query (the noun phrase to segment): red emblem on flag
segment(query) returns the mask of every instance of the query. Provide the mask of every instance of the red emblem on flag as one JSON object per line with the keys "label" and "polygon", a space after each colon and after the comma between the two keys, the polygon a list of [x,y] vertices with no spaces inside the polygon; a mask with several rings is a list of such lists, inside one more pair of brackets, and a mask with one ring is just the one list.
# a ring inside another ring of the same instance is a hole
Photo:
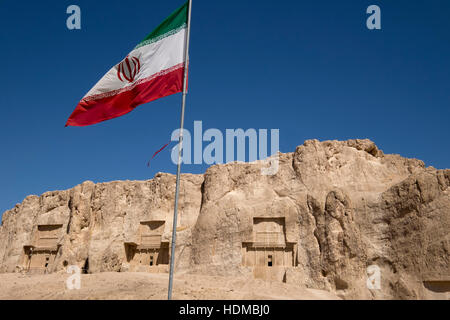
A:
{"label": "red emblem on flag", "polygon": [[120,80],[123,81],[127,80],[129,83],[133,82],[137,74],[139,73],[140,69],[140,63],[139,59],[135,57],[131,57],[127,56],[120,64],[119,62],[118,68],[117,75]]}

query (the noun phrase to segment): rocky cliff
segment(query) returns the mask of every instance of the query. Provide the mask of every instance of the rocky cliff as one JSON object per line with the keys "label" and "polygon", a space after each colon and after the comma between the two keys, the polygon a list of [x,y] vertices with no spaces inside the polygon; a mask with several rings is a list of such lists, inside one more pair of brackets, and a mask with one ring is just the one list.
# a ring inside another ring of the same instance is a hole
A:
{"label": "rocky cliff", "polygon": [[[233,163],[212,166],[202,175],[182,174],[176,253],[176,272],[183,273],[252,277],[285,282],[303,287],[329,290],[344,298],[411,299],[442,297],[448,294],[450,279],[449,255],[450,243],[450,170],[437,170],[416,159],[407,159],[397,155],[386,155],[370,140],[326,141],[308,140],[293,153],[279,154],[279,171],[274,175],[261,175],[265,162]],[[30,196],[14,208],[4,213],[0,230],[0,272],[28,272],[34,266],[49,273],[63,271],[70,265],[77,265],[90,273],[117,271],[167,272],[167,257],[170,245],[174,198],[175,176],[159,173],[150,181],[121,181],[97,184],[86,182],[69,190],[48,192],[40,196]],[[373,279],[379,272],[381,281],[378,287],[367,287],[367,278]]]}

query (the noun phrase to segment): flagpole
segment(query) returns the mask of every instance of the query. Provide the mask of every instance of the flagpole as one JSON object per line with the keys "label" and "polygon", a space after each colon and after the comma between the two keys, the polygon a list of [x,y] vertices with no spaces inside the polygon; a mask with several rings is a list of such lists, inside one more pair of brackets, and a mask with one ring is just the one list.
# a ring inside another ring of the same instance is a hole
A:
{"label": "flagpole", "polygon": [[174,211],[173,224],[170,261],[169,281],[168,292],[168,300],[172,300],[173,277],[174,269],[175,252],[176,242],[176,234],[177,222],[178,208],[179,196],[180,180],[182,157],[182,147],[183,139],[184,121],[185,107],[186,103],[187,87],[188,64],[189,56],[190,30],[191,24],[191,16],[192,0],[189,0],[188,5],[188,9],[187,30],[185,43],[184,58],[184,69],[183,84],[182,103],[181,114],[180,129],[178,151],[178,159],[176,181],[175,198]]}

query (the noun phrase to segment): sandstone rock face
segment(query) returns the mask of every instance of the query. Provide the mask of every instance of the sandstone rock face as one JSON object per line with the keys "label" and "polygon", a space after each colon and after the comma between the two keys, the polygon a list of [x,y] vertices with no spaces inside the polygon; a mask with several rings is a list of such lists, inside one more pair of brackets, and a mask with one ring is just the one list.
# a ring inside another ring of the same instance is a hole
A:
{"label": "sandstone rock face", "polygon": [[[407,299],[448,298],[450,279],[449,255],[450,243],[450,171],[425,167],[422,161],[385,154],[370,140],[326,141],[308,140],[293,153],[279,154],[279,171],[274,175],[261,175],[265,162],[224,164],[210,167],[204,175],[182,174],[176,253],[176,273],[183,273],[246,277],[285,282],[303,287],[328,290],[346,299]],[[95,184],[88,181],[70,190],[49,192],[39,196],[30,196],[11,210],[4,213],[0,230],[0,272],[24,272],[30,270],[30,266],[44,264],[46,272],[62,272],[70,265],[77,265],[90,273],[121,271],[167,272],[167,255],[171,239],[175,182],[175,176],[159,173],[150,181],[125,181]],[[379,289],[368,286],[368,266],[376,266],[380,276]],[[42,261],[34,257],[39,249],[43,254]]]}

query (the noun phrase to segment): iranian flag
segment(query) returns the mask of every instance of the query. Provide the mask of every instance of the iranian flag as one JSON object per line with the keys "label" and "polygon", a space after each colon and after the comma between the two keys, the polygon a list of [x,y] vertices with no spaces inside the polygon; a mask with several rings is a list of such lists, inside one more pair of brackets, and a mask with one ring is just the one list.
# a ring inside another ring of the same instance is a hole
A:
{"label": "iranian flag", "polygon": [[121,116],[131,111],[139,105],[182,91],[183,84],[185,47],[187,28],[188,2],[174,12],[140,43],[118,64],[108,71],[98,83],[83,97],[67,121],[66,126],[86,126]]}

